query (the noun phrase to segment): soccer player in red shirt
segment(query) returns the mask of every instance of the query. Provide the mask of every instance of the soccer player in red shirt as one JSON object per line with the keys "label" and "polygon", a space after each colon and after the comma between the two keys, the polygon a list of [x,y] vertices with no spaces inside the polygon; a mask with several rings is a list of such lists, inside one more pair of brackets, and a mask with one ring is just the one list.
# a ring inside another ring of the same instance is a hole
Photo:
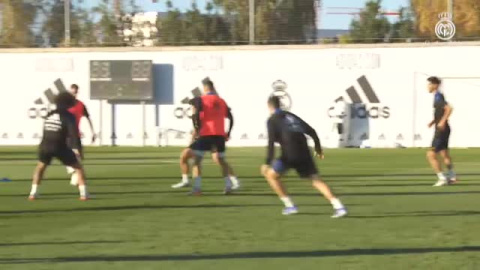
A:
{"label": "soccer player in red shirt", "polygon": [[205,151],[215,152],[218,158],[218,162],[222,169],[222,173],[226,184],[225,194],[231,193],[232,188],[229,176],[229,166],[225,158],[225,145],[230,133],[225,133],[225,119],[230,117],[229,109],[225,101],[219,97],[211,80],[206,79],[203,81],[204,91],[204,95],[193,100],[192,103],[194,113],[193,117],[193,121],[196,133],[198,137],[190,148],[192,149],[195,156],[192,172],[194,179],[194,184],[192,192],[193,195],[201,195],[201,165]]}
{"label": "soccer player in red shirt", "polygon": [[[78,141],[80,157],[82,159],[84,158],[83,151],[83,147],[81,141],[80,123],[82,118],[86,117],[89,123],[92,135],[92,143],[95,143],[96,137],[92,122],[89,114],[87,108],[83,102],[77,99],[77,97],[79,90],[79,86],[76,84],[72,84],[70,89],[70,93],[75,97],[75,105],[71,107],[68,111],[75,116],[76,124],[79,132]],[[67,171],[71,176],[71,185],[77,186],[78,182],[75,172],[72,167],[67,167]]]}

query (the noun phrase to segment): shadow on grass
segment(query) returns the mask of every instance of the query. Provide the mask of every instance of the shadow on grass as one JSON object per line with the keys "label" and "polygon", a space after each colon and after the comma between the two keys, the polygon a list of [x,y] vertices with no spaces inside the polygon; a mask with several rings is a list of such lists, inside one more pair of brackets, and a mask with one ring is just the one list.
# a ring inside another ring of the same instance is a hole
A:
{"label": "shadow on grass", "polygon": [[[345,184],[337,182],[332,182],[331,185],[335,187],[350,187],[354,188],[371,187],[424,187],[432,187],[432,183],[433,182],[429,181],[428,182],[420,183],[405,183],[401,184],[395,183],[373,184],[369,184],[368,182],[361,184],[363,183],[353,184]],[[478,183],[467,183],[463,182],[461,183],[455,184],[455,186],[480,186],[480,182]]]}
{"label": "shadow on grass", "polygon": [[[415,186],[432,185],[435,181],[435,177],[432,177],[432,173],[427,173],[423,174],[349,174],[321,175],[327,183],[344,183],[351,182],[355,183],[360,182],[366,183],[370,182],[383,182],[392,183],[401,181],[401,184],[389,184],[385,186],[397,186],[395,185],[404,186]],[[180,180],[180,174],[169,175],[147,176],[143,176],[140,174],[129,176],[103,176],[93,177],[89,180],[96,181],[130,181],[135,180],[150,181],[169,180],[171,181]],[[410,180],[398,179],[371,179],[367,180],[363,179],[351,179],[349,178],[368,177],[401,177],[431,177],[433,180],[422,180],[414,179]],[[239,179],[251,179],[264,180],[263,176],[259,175],[241,175]],[[292,175],[284,176],[284,180],[293,181],[301,181],[298,177]],[[67,181],[67,176],[63,178],[56,177],[52,178],[46,178],[45,181]],[[223,177],[219,176],[203,176],[202,179],[220,179]],[[30,178],[24,179],[13,179],[14,182],[31,182]],[[462,176],[480,176],[480,173],[468,173],[466,174],[462,174]],[[463,182],[461,182],[457,185],[475,185],[478,183],[467,183],[471,180]],[[140,164],[131,164],[135,166]],[[258,183],[263,183],[265,182],[259,181]],[[125,166],[129,164],[121,164]],[[88,170],[88,165],[86,165]]]}
{"label": "shadow on grass", "polygon": [[[480,191],[445,191],[441,192],[437,191],[431,192],[384,192],[378,191],[380,192],[368,192],[360,193],[354,192],[356,193],[347,192],[339,193],[339,195],[343,197],[352,196],[415,196],[436,195],[448,195],[471,194],[480,194]],[[264,193],[266,192],[252,193],[245,192],[241,193],[235,193],[233,196],[257,197],[272,196],[275,194],[271,193]],[[291,192],[291,195],[297,197],[317,197],[320,195],[313,191],[310,193],[305,193]],[[220,194],[209,194],[205,196],[225,196]]]}
{"label": "shadow on grass", "polygon": [[60,241],[58,242],[33,242],[13,243],[0,243],[0,248],[3,247],[27,246],[35,246],[54,245],[84,245],[105,244],[112,244],[125,243],[121,241]]}
{"label": "shadow on grass", "polygon": [[434,212],[423,211],[419,212],[415,212],[395,213],[389,213],[382,215],[370,215],[366,216],[354,215],[349,216],[348,218],[361,219],[369,219],[390,218],[394,218],[417,217],[437,217],[460,216],[469,216],[480,215],[480,211],[448,211]]}
{"label": "shadow on grass", "polygon": [[[17,214],[21,215],[26,214],[57,213],[62,213],[100,211],[113,211],[136,210],[150,210],[173,209],[204,209],[227,208],[245,208],[268,207],[281,207],[281,204],[232,204],[228,205],[208,204],[204,204],[202,205],[134,205],[116,206],[94,207],[77,208],[69,209],[49,209],[27,210],[14,210],[0,211],[0,215],[8,215]],[[317,206],[321,208],[321,205]]]}
{"label": "shadow on grass", "polygon": [[[88,181],[98,182],[105,181],[133,181],[137,180],[142,181],[160,181],[164,180],[173,181],[169,184],[174,184],[180,181],[181,176],[177,175],[173,175],[145,176],[141,176],[141,174],[134,176],[117,176],[119,177],[111,176],[89,177]],[[63,181],[68,182],[70,177],[66,175],[64,178],[56,177],[49,178],[45,178],[44,181],[48,182],[49,181]],[[202,179],[210,179],[221,180],[224,178],[220,176],[202,176]],[[15,182],[30,182],[33,180],[30,178],[25,178],[21,179],[11,179]],[[260,176],[242,176],[241,179],[264,179]],[[264,181],[260,183],[265,183]]]}
{"label": "shadow on grass", "polygon": [[173,255],[134,255],[112,256],[97,256],[75,257],[32,258],[12,258],[0,259],[0,264],[22,264],[45,263],[60,263],[105,262],[150,262],[173,261],[190,261],[213,260],[248,259],[274,259],[297,258],[311,258],[334,257],[363,256],[376,256],[397,255],[418,254],[441,253],[466,252],[476,252],[480,251],[480,246],[461,246],[457,247],[438,247],[416,248],[396,248],[366,249],[362,248],[358,249],[334,250],[295,251],[275,252],[251,252],[223,254],[195,254]]}

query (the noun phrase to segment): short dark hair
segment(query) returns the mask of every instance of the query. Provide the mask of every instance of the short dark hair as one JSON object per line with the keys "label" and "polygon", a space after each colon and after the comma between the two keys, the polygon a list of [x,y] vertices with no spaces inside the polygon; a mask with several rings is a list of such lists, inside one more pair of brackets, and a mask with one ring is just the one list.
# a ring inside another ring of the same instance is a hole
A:
{"label": "short dark hair", "polygon": [[202,82],[203,85],[208,87],[211,91],[215,91],[214,83],[208,78],[205,78]]}
{"label": "short dark hair", "polygon": [[75,99],[73,95],[67,92],[62,92],[55,97],[55,104],[57,108],[57,110],[67,110],[71,107],[75,105]]}
{"label": "short dark hair", "polygon": [[276,109],[280,109],[281,105],[280,98],[277,96],[272,96],[274,95],[270,96],[268,100],[268,104],[275,108]]}
{"label": "short dark hair", "polygon": [[79,90],[79,86],[76,84],[72,84],[71,87],[72,88],[78,91]]}
{"label": "short dark hair", "polygon": [[436,85],[440,85],[441,83],[441,79],[435,76],[432,76],[428,78],[427,81],[431,83]]}

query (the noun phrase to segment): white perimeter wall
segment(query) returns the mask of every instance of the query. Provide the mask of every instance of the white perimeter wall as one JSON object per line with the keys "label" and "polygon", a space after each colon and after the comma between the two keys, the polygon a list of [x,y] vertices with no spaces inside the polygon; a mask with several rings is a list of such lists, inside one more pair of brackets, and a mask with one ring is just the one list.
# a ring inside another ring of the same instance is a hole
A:
{"label": "white perimeter wall", "polygon": [[[451,145],[455,147],[480,147],[480,125],[476,124],[478,102],[480,98],[480,83],[478,67],[480,60],[480,47],[474,46],[387,48],[341,48],[281,47],[273,49],[245,50],[188,50],[109,52],[102,51],[78,52],[36,52],[22,53],[0,51],[0,106],[3,112],[0,118],[0,145],[29,145],[38,144],[43,120],[33,117],[35,110],[41,111],[44,105],[35,105],[34,101],[41,97],[45,101],[44,91],[49,88],[56,92],[54,83],[58,78],[67,86],[75,82],[81,86],[80,99],[85,102],[91,114],[97,132],[101,130],[101,144],[110,146],[112,130],[112,105],[89,99],[89,60],[117,60],[152,59],[155,65],[155,90],[159,95],[159,104],[145,104],[145,130],[148,137],[143,141],[142,106],[137,104],[115,105],[115,123],[116,145],[157,145],[157,127],[162,130],[170,129],[187,132],[191,131],[191,121],[187,118],[177,118],[174,113],[177,108],[188,108],[180,103],[186,97],[191,97],[190,91],[201,84],[202,78],[209,76],[215,83],[221,96],[228,102],[235,116],[235,125],[231,145],[254,146],[266,144],[264,137],[267,117],[266,100],[273,92],[272,84],[279,79],[287,84],[286,90],[291,99],[292,111],[306,120],[318,131],[324,144],[330,144],[332,121],[328,115],[328,110],[341,95],[350,103],[346,90],[353,86],[373,117],[362,118],[364,128],[356,131],[351,137],[352,144],[359,145],[366,135],[372,147],[392,147],[397,143],[409,147],[424,147],[430,144],[432,133],[426,126],[432,118],[433,97],[427,93],[425,80],[430,74],[445,77],[444,91],[447,99],[455,109],[451,121],[452,131]],[[381,101],[377,104],[370,104],[356,79],[364,75]],[[188,143],[189,136],[169,132],[169,145],[184,145]],[[82,127],[86,137],[90,136],[87,123],[83,120]],[[377,111],[389,111],[378,116]],[[449,77],[473,77],[462,79]]]}

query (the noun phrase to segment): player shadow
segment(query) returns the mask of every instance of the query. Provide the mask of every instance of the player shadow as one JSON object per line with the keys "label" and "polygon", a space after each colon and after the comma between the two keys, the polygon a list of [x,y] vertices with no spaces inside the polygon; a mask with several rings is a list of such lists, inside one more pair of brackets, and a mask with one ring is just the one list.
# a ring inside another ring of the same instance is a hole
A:
{"label": "player shadow", "polygon": [[[370,184],[366,183],[362,184],[350,184],[334,183],[336,182],[331,183],[331,186],[336,187],[350,187],[354,188],[369,187],[431,187],[433,182],[429,181],[428,182],[422,183],[417,183],[389,184]],[[480,183],[467,183],[463,182],[461,183],[454,185],[456,186],[480,186]]]}
{"label": "player shadow", "polygon": [[57,242],[33,242],[13,243],[0,243],[0,248],[3,247],[28,246],[35,246],[56,245],[86,245],[107,244],[114,244],[125,243],[122,241],[61,241]]}
{"label": "player shadow", "polygon": [[480,194],[480,191],[436,191],[434,192],[376,192],[354,193],[350,193],[348,192],[340,194],[343,196],[414,196],[435,195],[448,195],[469,194]]}
{"label": "player shadow", "polygon": [[[398,173],[368,174],[363,174],[359,173],[361,174],[322,174],[322,175],[325,179],[332,178],[349,178],[356,177],[354,178],[363,177],[430,177],[435,178],[435,175],[432,176],[432,173]],[[460,176],[480,176],[480,172],[475,172],[473,173],[459,173]],[[375,178],[375,181],[389,181],[391,180],[384,179],[376,180]]]}
{"label": "player shadow", "polygon": [[[123,191],[115,192],[117,191],[101,192],[93,192],[93,198],[91,199],[98,200],[103,198],[96,196],[111,195],[117,196],[115,195],[148,194],[185,194],[186,197],[188,193],[186,190],[149,190],[147,191]],[[68,196],[73,197],[78,196],[78,193],[72,192],[65,192],[63,193],[47,193],[42,195],[40,199],[41,200],[60,199],[64,199],[68,197]],[[0,194],[0,197],[26,197],[26,194]],[[96,185],[91,185],[94,186]]]}
{"label": "player shadow", "polygon": [[297,258],[319,258],[338,257],[361,256],[407,255],[437,253],[474,252],[480,251],[480,246],[460,246],[456,247],[435,247],[413,248],[365,248],[338,250],[324,250],[302,251],[278,251],[256,252],[231,253],[221,254],[191,254],[169,255],[133,255],[111,256],[101,256],[69,257],[37,258],[4,258],[0,259],[0,264],[22,264],[45,263],[81,263],[104,262],[150,262],[173,261],[192,261],[215,260],[252,259],[274,259]]}
{"label": "player shadow", "polygon": [[[94,183],[98,181],[130,181],[134,180],[149,181],[157,181],[168,180],[173,182],[169,184],[174,184],[175,181],[179,182],[180,178],[179,175],[170,175],[148,176],[146,177],[138,174],[135,176],[116,176],[114,177],[110,176],[90,177],[86,180],[91,181]],[[45,182],[54,181],[64,181],[69,182],[69,177],[66,173],[64,177],[52,177],[43,179]],[[202,176],[202,179],[209,180],[222,180],[222,176]],[[31,182],[32,180],[31,178],[27,178],[17,179],[13,178],[12,181],[15,182]],[[260,179],[260,176],[246,176],[241,176],[241,180],[248,179]],[[265,181],[261,183],[266,183]]]}
{"label": "player shadow", "polygon": [[60,213],[83,212],[111,211],[138,210],[151,210],[174,209],[199,209],[232,208],[245,208],[268,207],[279,207],[279,204],[226,204],[222,205],[214,204],[201,204],[199,205],[138,205],[116,206],[94,207],[77,208],[69,209],[51,209],[29,210],[16,210],[0,211],[0,215],[20,215],[29,214],[52,213]]}
{"label": "player shadow", "polygon": [[446,211],[436,212],[421,211],[417,212],[394,213],[390,213],[383,215],[351,215],[347,218],[360,219],[369,219],[390,218],[394,218],[417,217],[448,217],[467,216],[471,216],[480,215],[480,211]]}
{"label": "player shadow", "polygon": [[[449,192],[445,191],[443,192],[373,192],[357,193],[345,192],[339,193],[342,197],[349,196],[413,196],[417,195],[421,196],[430,195],[447,195],[470,194],[480,194],[480,191],[457,191]],[[261,192],[255,193],[243,192],[241,193],[236,193],[231,196],[259,197],[270,196],[274,196],[274,193]],[[301,193],[291,192],[291,195],[297,197],[319,197],[318,193]],[[222,196],[219,194],[212,194],[208,196]]]}

